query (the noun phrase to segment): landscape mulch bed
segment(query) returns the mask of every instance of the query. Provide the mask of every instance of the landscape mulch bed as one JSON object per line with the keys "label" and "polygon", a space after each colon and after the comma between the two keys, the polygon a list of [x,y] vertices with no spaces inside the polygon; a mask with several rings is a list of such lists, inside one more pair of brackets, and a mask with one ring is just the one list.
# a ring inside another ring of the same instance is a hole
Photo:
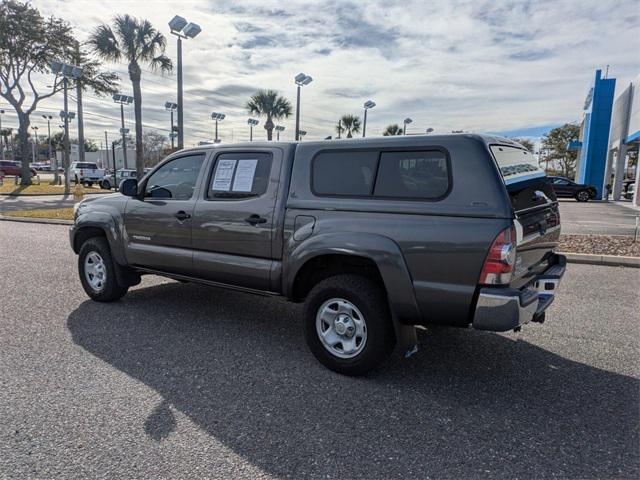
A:
{"label": "landscape mulch bed", "polygon": [[640,241],[633,243],[633,237],[621,236],[589,235],[561,235],[559,245],[557,250],[561,252],[603,255],[610,255],[640,257]]}

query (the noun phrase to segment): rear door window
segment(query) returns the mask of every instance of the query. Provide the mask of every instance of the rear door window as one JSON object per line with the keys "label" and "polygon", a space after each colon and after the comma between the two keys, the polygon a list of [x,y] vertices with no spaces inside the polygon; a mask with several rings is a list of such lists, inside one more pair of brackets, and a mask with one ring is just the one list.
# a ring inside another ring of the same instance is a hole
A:
{"label": "rear door window", "polygon": [[443,197],[449,188],[449,179],[446,155],[439,151],[425,151],[421,152],[382,152],[373,195],[383,197],[433,199]]}
{"label": "rear door window", "polygon": [[271,153],[228,153],[218,155],[213,173],[210,177],[207,198],[214,198],[225,199],[256,197],[264,194],[267,190],[271,172],[272,158]]}
{"label": "rear door window", "polygon": [[379,155],[379,151],[333,151],[331,152],[322,152],[315,157],[312,164],[312,185],[314,193],[322,195],[365,196],[371,195]]}

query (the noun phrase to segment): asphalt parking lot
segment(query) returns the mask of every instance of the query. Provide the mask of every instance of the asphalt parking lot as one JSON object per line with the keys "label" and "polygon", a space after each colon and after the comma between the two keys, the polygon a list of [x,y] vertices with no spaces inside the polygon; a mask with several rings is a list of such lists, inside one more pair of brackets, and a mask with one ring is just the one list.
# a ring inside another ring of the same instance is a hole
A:
{"label": "asphalt parking lot", "polygon": [[346,378],[322,368],[305,348],[299,321],[300,308],[282,301],[148,277],[119,303],[100,304],[87,300],[77,279],[75,258],[68,245],[66,227],[0,221],[0,478],[433,478],[637,478],[640,473],[640,356],[639,351],[640,269],[571,265],[545,324],[525,327],[521,333],[495,334],[462,330],[440,329],[420,334],[420,352],[407,360],[395,358],[368,378]]}
{"label": "asphalt parking lot", "polygon": [[636,210],[629,206],[624,206],[611,202],[592,201],[584,203],[569,199],[559,199],[562,233],[566,234],[624,235],[633,236],[635,229],[636,216],[640,215],[640,211]]}

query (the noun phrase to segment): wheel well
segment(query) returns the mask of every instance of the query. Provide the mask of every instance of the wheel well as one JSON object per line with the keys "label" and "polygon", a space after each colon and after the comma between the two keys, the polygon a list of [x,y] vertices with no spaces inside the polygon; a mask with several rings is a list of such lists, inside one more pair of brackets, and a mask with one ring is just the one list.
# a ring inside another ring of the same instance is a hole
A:
{"label": "wheel well", "polygon": [[347,273],[356,274],[371,278],[380,283],[384,289],[384,284],[378,267],[373,260],[365,257],[350,255],[331,254],[318,256],[307,261],[300,269],[296,275],[293,285],[292,294],[293,301],[303,301],[314,285],[327,278],[335,275]]}
{"label": "wheel well", "polygon": [[95,227],[84,227],[78,231],[75,235],[73,248],[75,253],[79,253],[80,249],[84,242],[93,237],[102,237],[106,238],[106,234],[101,228]]}

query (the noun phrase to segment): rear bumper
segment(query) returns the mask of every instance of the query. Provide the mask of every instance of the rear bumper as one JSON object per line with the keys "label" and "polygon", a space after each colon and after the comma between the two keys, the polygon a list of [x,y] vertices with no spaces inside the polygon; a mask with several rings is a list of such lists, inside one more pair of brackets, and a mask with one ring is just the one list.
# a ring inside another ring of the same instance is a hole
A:
{"label": "rear bumper", "polygon": [[556,254],[553,259],[548,269],[536,277],[533,282],[523,289],[485,287],[480,290],[473,319],[473,325],[474,329],[500,332],[514,329],[532,321],[542,321],[545,310],[550,306],[566,269],[566,256]]}

